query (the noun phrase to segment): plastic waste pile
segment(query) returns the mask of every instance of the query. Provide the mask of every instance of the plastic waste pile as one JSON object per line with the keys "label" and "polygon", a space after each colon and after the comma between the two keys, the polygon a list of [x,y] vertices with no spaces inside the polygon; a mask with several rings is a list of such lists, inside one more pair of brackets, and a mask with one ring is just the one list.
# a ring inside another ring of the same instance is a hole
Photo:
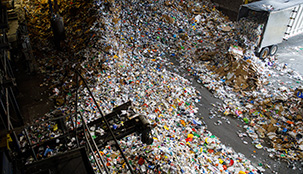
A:
{"label": "plastic waste pile", "polygon": [[[253,55],[253,51],[254,47],[253,43],[256,43],[262,27],[262,21],[258,21],[263,18],[257,18],[254,22],[249,22],[246,18],[233,26],[231,23],[227,41],[232,40],[231,45],[228,49],[221,49],[214,52],[208,52],[202,46],[202,49],[198,48],[195,52],[199,55],[198,59],[203,61],[197,61],[197,57],[191,56],[178,57],[182,66],[186,68],[192,75],[198,78],[197,81],[205,86],[228,105],[225,109],[220,109],[227,115],[231,114],[242,119],[245,118],[244,122],[251,123],[253,125],[250,129],[257,131],[253,138],[256,147],[260,148],[261,139],[267,137],[270,132],[269,138],[273,149],[275,149],[275,157],[282,158],[287,158],[293,160],[298,160],[302,158],[302,152],[300,148],[302,142],[300,129],[302,114],[302,98],[299,89],[301,89],[300,84],[302,80],[302,76],[296,72],[288,68],[287,65],[281,65],[273,56],[263,61]],[[220,36],[224,36],[226,29],[211,27],[213,32]],[[196,30],[205,29],[202,21],[202,27],[197,23],[192,24]],[[213,18],[210,10],[209,16],[208,20],[219,20],[218,14]],[[253,30],[250,32],[245,30],[240,32],[238,29],[244,25],[249,30]],[[195,22],[200,20],[200,16],[196,14]],[[279,126],[284,132],[279,131],[275,132],[278,128]],[[279,124],[272,123],[272,119]],[[220,45],[216,41],[215,46]],[[285,83],[282,79],[288,79]],[[205,39],[201,36],[203,43]],[[272,130],[272,124],[275,129]],[[242,49],[239,45],[243,46]]]}
{"label": "plastic waste pile", "polygon": [[[130,136],[119,141],[135,170],[150,173],[156,172],[187,173],[234,173],[247,172],[256,173],[261,167],[256,168],[241,154],[222,144],[218,138],[210,133],[196,115],[198,111],[196,104],[201,99],[197,90],[191,86],[190,82],[179,75],[166,69],[176,61],[217,97],[223,100],[225,104],[217,107],[226,117],[232,115],[241,119],[245,122],[248,135],[253,138],[256,148],[262,148],[262,138],[268,137],[271,141],[277,157],[301,159],[301,150],[291,150],[302,146],[301,126],[302,114],[302,107],[300,87],[295,94],[293,89],[283,88],[278,89],[269,82],[277,69],[281,71],[287,71],[272,60],[261,61],[250,53],[253,45],[249,45],[249,40],[258,37],[253,32],[251,36],[242,36],[247,39],[248,46],[241,49],[237,37],[237,27],[225,17],[208,1],[199,2],[193,1],[133,1],[95,1],[92,11],[96,10],[97,15],[93,18],[87,18],[86,25],[82,24],[67,25],[67,33],[75,36],[68,38],[68,48],[74,52],[68,55],[61,53],[56,57],[57,51],[42,47],[38,49],[45,50],[50,54],[38,52],[46,58],[40,60],[42,65],[40,69],[46,76],[43,86],[49,84],[58,105],[63,105],[57,109],[73,113],[75,108],[69,109],[74,101],[73,87],[76,83],[72,78],[76,75],[68,68],[75,67],[83,67],[82,75],[87,79],[100,108],[105,114],[110,113],[113,108],[129,100],[134,104],[134,110],[147,116],[152,124],[157,125],[153,131],[154,144],[148,146],[141,143],[136,136]],[[100,151],[107,160],[106,164],[113,172],[120,173],[126,172],[126,167],[120,155],[113,146],[109,145]],[[88,121],[92,121],[99,117],[96,108],[85,89],[80,94],[78,110],[85,116]],[[74,121],[67,120],[66,124],[71,129]],[[89,47],[83,48],[81,43],[85,43]],[[68,7],[79,3],[73,1]],[[300,75],[295,76],[300,83]],[[286,139],[294,144],[285,143]],[[83,34],[90,39],[83,39]],[[78,36],[81,41],[74,40]]]}
{"label": "plastic waste pile", "polygon": [[249,12],[246,18],[241,18],[240,21],[237,22],[238,32],[239,30],[238,36],[243,36],[239,38],[240,40],[240,42],[244,43],[243,46],[245,47],[249,47],[254,49],[259,43],[261,40],[261,36],[263,29],[266,17],[265,18],[266,13],[249,11]]}
{"label": "plastic waste pile", "polygon": [[[239,61],[254,62],[257,68],[255,71],[259,78],[257,90],[250,91],[245,82],[237,86],[227,86],[228,82],[225,78],[234,75],[229,72],[224,72],[228,74],[224,78],[223,73],[217,73],[220,69],[212,68],[213,72],[205,70],[209,65],[207,63],[196,65],[199,69],[199,71],[195,71],[194,65],[191,74],[196,74],[198,77],[198,81],[214,93],[214,95],[224,101],[224,106],[221,106],[216,109],[227,117],[232,116],[241,119],[253,132],[249,134],[257,148],[263,148],[261,144],[262,144],[264,138],[268,138],[273,149],[271,157],[278,158],[285,158],[293,160],[298,160],[302,159],[302,152],[300,148],[302,144],[302,140],[301,136],[302,132],[301,128],[302,120],[302,106],[301,89],[300,84],[302,80],[302,76],[292,70],[287,68],[287,66],[278,64],[275,60],[268,60],[262,61],[255,57],[245,60],[244,57]],[[241,75],[240,78],[236,78],[234,82],[241,80]],[[285,81],[280,79],[288,79]],[[246,87],[246,91],[242,89]],[[240,65],[245,65],[245,63]]]}
{"label": "plastic waste pile", "polygon": [[[67,131],[64,124],[71,118],[68,116],[69,111],[65,111],[64,108],[58,108],[48,113],[41,117],[34,120],[30,126],[25,127],[25,129],[18,134],[20,146],[21,146],[21,151],[26,160],[26,164],[29,164],[35,161],[35,159],[39,160],[47,158],[67,151],[77,147],[76,138],[72,135],[67,135],[64,139],[60,138]],[[78,139],[81,145],[85,143],[80,135]],[[30,152],[35,151],[35,156]]]}

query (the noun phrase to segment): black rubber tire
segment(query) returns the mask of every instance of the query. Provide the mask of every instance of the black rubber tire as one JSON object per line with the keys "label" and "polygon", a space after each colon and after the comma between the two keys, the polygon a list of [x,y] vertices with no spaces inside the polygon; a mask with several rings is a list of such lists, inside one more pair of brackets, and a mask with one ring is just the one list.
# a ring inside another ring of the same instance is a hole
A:
{"label": "black rubber tire", "polygon": [[262,59],[265,59],[269,54],[270,51],[268,47],[265,47],[265,49],[264,47],[260,53],[260,56],[258,56]]}
{"label": "black rubber tire", "polygon": [[278,46],[276,45],[272,45],[270,49],[269,54],[270,56],[274,56],[276,53],[278,49]]}
{"label": "black rubber tire", "polygon": [[143,131],[141,135],[141,141],[144,143],[149,145],[153,143],[153,138],[151,137],[149,132],[147,131]]}

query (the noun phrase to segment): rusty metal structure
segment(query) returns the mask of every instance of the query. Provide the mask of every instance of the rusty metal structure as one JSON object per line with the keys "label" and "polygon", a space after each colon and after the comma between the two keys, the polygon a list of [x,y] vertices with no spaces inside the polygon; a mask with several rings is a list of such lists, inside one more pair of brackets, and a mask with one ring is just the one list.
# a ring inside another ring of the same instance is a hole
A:
{"label": "rusty metal structure", "polygon": [[[89,163],[88,155],[92,155],[99,171],[110,173],[101,154],[99,149],[104,147],[109,144],[116,148],[124,159],[130,173],[134,173],[118,141],[119,140],[131,134],[135,133],[141,136],[141,141],[146,144],[150,144],[154,141],[151,136],[151,131],[152,127],[148,120],[142,115],[136,114],[132,109],[132,105],[130,101],[123,104],[113,109],[111,113],[104,115],[97,103],[85,80],[77,70],[76,72],[77,89],[75,91],[75,113],[73,114],[54,117],[30,126],[24,128],[22,132],[26,135],[27,145],[23,147],[21,156],[25,159],[31,156],[34,158],[32,162],[25,165],[25,173],[33,173],[39,171],[42,173],[48,172],[57,173],[63,173],[62,170],[56,172],[57,167],[69,159],[73,159],[76,157],[80,158],[84,164],[86,173],[94,173]],[[79,111],[80,109],[78,91],[83,90],[79,85],[79,81],[83,82],[84,86],[88,91],[93,100],[94,103],[97,107],[96,111],[102,116],[94,121],[89,122]],[[51,121],[58,125],[58,128],[62,130],[62,134],[53,138],[43,140],[45,141],[33,143],[30,133],[33,128],[34,127]],[[74,145],[66,151],[48,158],[39,159],[39,155],[45,152],[47,148],[54,148],[58,142],[67,144],[70,143],[70,139],[74,139]],[[90,133],[91,127],[102,129],[102,133],[97,134],[93,137]],[[81,124],[73,124],[72,129],[66,128],[65,120],[69,120],[75,123],[81,122]],[[119,127],[114,126],[122,122]],[[62,163],[57,163],[62,159]],[[56,163],[57,165],[48,165]],[[71,170],[65,169],[69,172]]]}

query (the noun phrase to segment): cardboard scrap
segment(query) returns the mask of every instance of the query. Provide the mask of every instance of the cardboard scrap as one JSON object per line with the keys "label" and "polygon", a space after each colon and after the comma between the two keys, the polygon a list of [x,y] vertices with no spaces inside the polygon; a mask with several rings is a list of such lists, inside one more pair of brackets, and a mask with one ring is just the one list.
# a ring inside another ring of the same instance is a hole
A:
{"label": "cardboard scrap", "polygon": [[[253,65],[241,59],[237,60],[236,61],[235,55],[231,54],[227,54],[225,57],[229,60],[228,63],[223,66],[219,67],[217,66],[209,67],[210,70],[213,71],[219,75],[221,79],[225,80],[225,83],[233,87],[236,92],[240,91],[241,90],[252,90],[260,88],[261,84],[258,73],[254,68],[252,68]],[[205,54],[199,59],[204,60],[210,60],[212,54]]]}

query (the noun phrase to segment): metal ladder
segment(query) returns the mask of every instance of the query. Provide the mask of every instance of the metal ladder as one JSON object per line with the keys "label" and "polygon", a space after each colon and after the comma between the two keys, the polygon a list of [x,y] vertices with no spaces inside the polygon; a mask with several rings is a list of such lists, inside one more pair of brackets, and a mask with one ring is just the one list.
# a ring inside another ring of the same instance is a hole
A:
{"label": "metal ladder", "polygon": [[283,40],[288,40],[289,36],[290,37],[293,27],[295,23],[295,19],[296,19],[298,12],[298,8],[299,10],[300,6],[296,6],[296,8],[295,6],[291,12],[289,20],[286,31],[284,34]]}

